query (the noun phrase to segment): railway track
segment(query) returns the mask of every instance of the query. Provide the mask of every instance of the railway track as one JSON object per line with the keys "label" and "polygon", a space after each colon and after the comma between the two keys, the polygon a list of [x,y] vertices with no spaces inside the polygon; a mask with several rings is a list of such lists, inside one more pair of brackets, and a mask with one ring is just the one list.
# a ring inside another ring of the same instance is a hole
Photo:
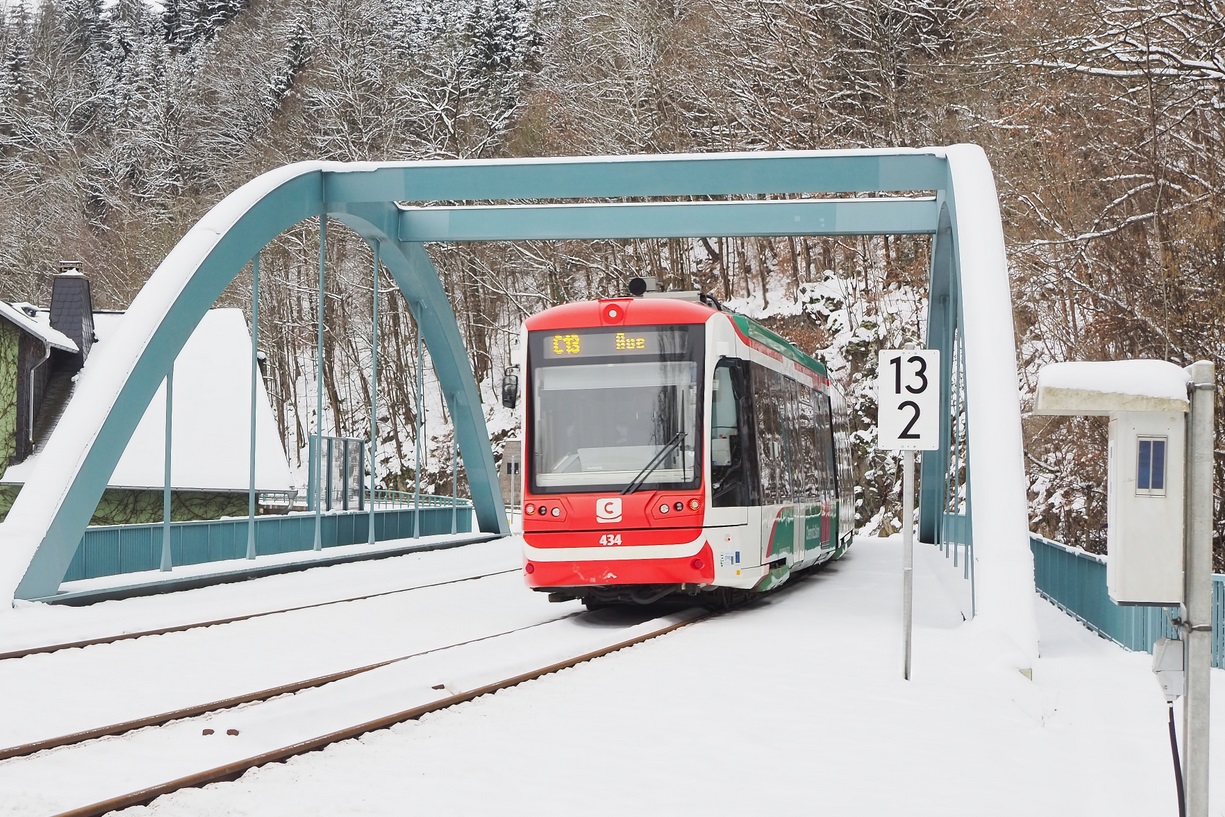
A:
{"label": "railway track", "polygon": [[516,568],[501,570],[413,585],[406,587],[252,612],[231,616],[175,624],[161,627],[135,630],[0,651],[0,661],[19,659],[29,656],[55,653],[60,651],[109,644],[146,637],[176,633],[251,620],[266,617],[391,596],[483,579],[488,577],[516,573],[520,570]]}
{"label": "railway track", "polygon": [[[142,804],[173,791],[236,778],[249,769],[309,752],[479,697],[642,642],[711,615],[707,610],[689,610],[645,621],[628,620],[619,612],[573,613],[533,625],[491,633],[478,638],[200,706],[109,727],[4,750],[0,764],[0,790],[32,793],[24,800],[9,803],[14,813],[84,817]],[[65,780],[74,781],[70,791],[64,791]]]}
{"label": "railway track", "polygon": [[377,670],[387,666],[467,644],[506,636],[512,633],[562,620],[579,614],[571,613],[540,624],[534,624],[469,640],[461,644],[451,645],[391,658],[310,678],[208,702],[193,705],[85,730],[8,747],[0,748],[0,761],[27,756],[51,749],[82,744],[91,740],[120,735],[143,728],[163,726],[175,721],[269,700],[276,697],[318,687]]}

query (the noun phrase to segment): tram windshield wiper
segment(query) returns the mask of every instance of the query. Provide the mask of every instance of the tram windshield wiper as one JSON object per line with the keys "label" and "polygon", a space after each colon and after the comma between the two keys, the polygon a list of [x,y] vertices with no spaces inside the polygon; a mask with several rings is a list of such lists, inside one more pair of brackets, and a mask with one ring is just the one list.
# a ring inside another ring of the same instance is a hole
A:
{"label": "tram windshield wiper", "polygon": [[682,443],[686,435],[685,430],[680,430],[674,435],[632,480],[626,488],[622,491],[622,495],[627,495],[636,491],[651,473],[655,471],[667,456]]}

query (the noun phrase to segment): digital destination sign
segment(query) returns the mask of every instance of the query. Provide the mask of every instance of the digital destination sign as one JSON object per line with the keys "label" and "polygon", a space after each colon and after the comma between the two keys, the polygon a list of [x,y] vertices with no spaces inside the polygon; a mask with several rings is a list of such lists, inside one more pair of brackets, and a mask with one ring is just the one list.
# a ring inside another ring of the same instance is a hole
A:
{"label": "digital destination sign", "polygon": [[686,327],[627,327],[613,330],[562,330],[533,333],[539,337],[544,359],[576,359],[596,357],[629,355],[658,356],[673,356],[687,352],[689,334]]}

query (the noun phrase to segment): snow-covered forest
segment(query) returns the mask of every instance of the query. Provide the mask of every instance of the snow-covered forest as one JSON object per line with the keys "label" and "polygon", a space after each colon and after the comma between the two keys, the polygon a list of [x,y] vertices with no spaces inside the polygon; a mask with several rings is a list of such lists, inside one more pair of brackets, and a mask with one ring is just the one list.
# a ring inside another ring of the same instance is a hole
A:
{"label": "snow-covered forest", "polygon": [[[1225,14],[1214,0],[1169,0],[1118,5],[1092,0],[617,0],[598,4],[568,0],[169,0],[163,8],[141,0],[5,0],[0,29],[0,299],[47,302],[48,277],[62,258],[84,261],[100,308],[123,308],[180,236],[221,197],[266,170],[301,159],[377,160],[930,145],[972,141],[985,147],[997,175],[1009,248],[1023,394],[1030,395],[1038,367],[1053,361],[1152,357],[1185,363],[1222,357],[1225,303]],[[928,239],[710,239],[699,240],[463,245],[433,251],[469,346],[473,368],[490,402],[522,317],[557,302],[621,292],[628,277],[649,273],[671,288],[701,288],[752,313],[827,361],[856,408],[860,434],[861,519],[877,530],[891,526],[896,464],[871,449],[873,352],[919,338],[929,250]],[[264,252],[260,334],[288,451],[301,451],[312,420],[317,226],[304,225]],[[1086,419],[1027,418],[1032,528],[1055,539],[1096,549],[1104,544],[1105,433]],[[368,437],[371,257],[364,243],[330,232],[325,370],[325,432]],[[424,410],[438,454],[430,486],[450,492],[449,442],[441,407],[417,398],[414,383],[415,332],[409,312],[384,279],[380,316],[380,477],[388,488],[412,484],[414,420]],[[249,280],[239,279],[222,300],[249,308]],[[506,429],[495,421],[495,446]]]}

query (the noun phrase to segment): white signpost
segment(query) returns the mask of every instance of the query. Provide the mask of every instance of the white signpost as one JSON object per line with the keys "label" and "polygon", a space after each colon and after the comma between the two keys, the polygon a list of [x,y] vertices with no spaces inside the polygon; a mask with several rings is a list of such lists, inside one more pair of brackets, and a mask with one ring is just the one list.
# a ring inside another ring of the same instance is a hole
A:
{"label": "white signpost", "polygon": [[915,450],[938,450],[940,443],[940,407],[939,350],[904,349],[900,350],[882,350],[879,355],[877,384],[878,406],[878,447],[885,450],[899,450],[903,452],[903,505],[902,524],[904,553],[903,586],[904,679],[910,678],[913,593],[913,543]]}

